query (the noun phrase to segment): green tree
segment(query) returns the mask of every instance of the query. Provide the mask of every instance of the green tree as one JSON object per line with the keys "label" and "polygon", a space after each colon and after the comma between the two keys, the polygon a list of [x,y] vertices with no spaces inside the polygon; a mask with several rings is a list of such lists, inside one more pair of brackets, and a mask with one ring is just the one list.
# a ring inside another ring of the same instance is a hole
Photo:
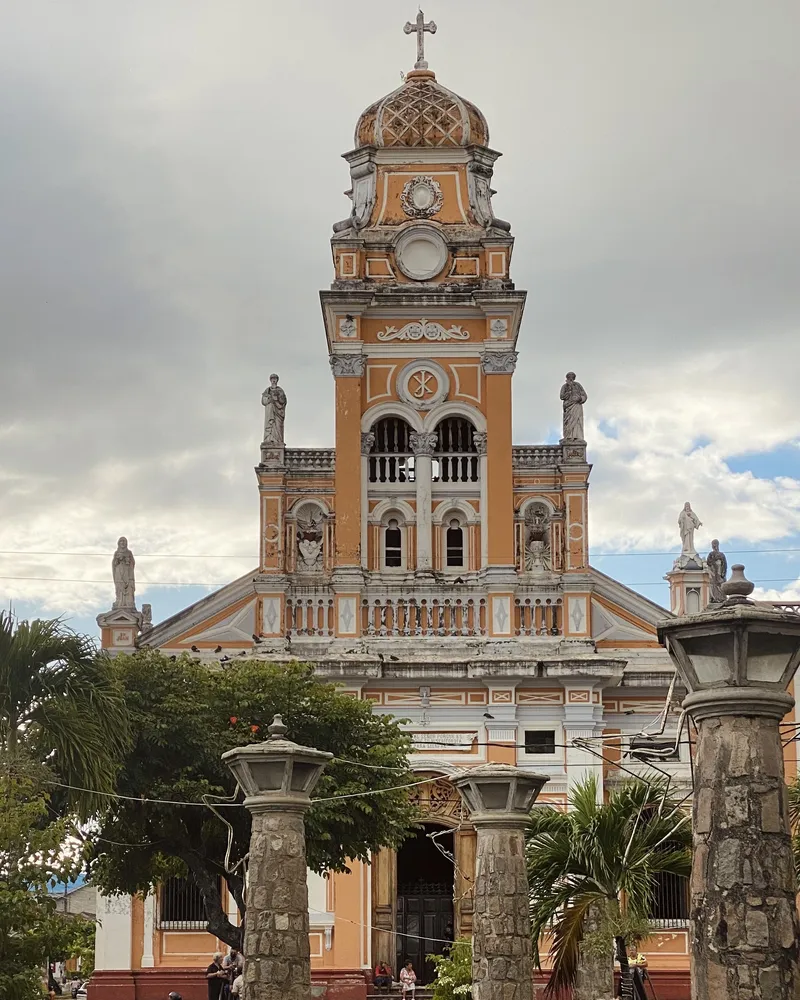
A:
{"label": "green tree", "polygon": [[35,760],[46,761],[56,781],[90,792],[65,789],[52,796],[54,803],[85,818],[105,802],[96,792],[111,791],[114,783],[114,767],[126,744],[126,719],[123,699],[109,658],[98,653],[92,640],[67,628],[60,619],[18,622],[10,613],[0,612],[0,745],[13,756],[19,748]]}
{"label": "green tree", "polygon": [[[120,795],[200,803],[203,795],[234,796],[235,782],[220,758],[227,749],[264,739],[275,712],[282,715],[292,740],[334,753],[337,759],[329,763],[314,793],[318,801],[307,814],[308,864],[317,871],[345,870],[348,859],[366,860],[371,850],[400,844],[414,818],[405,789],[349,799],[362,792],[377,792],[415,780],[405,768],[410,741],[393,718],[372,713],[371,703],[344,695],[333,685],[315,680],[311,666],[295,663],[279,666],[252,660],[233,661],[225,669],[210,668],[187,657],[168,657],[156,651],[144,650],[114,660],[129,714],[132,742],[116,781]],[[229,921],[219,887],[224,880],[243,916],[243,860],[249,847],[250,819],[245,808],[217,805],[216,813],[203,807],[116,800],[100,818],[90,868],[94,882],[107,891],[144,892],[168,875],[189,873],[202,894],[209,931],[233,946],[241,946],[240,929]],[[229,828],[220,816],[230,825],[230,849],[226,865]]]}
{"label": "green tree", "polygon": [[[613,971],[612,944],[623,976],[630,978],[627,946],[646,934],[658,874],[689,876],[691,868],[691,838],[689,818],[668,795],[667,787],[661,780],[633,780],[610,790],[606,802],[597,803],[598,781],[592,776],[572,789],[567,813],[537,807],[531,814],[526,850],[536,965],[541,968],[538,944],[541,935],[550,935],[553,967],[546,993],[573,986],[578,978],[582,950],[589,962],[604,954],[606,963]],[[589,923],[592,931],[583,940]]]}
{"label": "green tree", "polygon": [[18,750],[12,757],[6,750],[0,756],[0,1000],[41,1000],[40,975],[49,957],[56,957],[62,950],[69,933],[69,919],[57,913],[55,901],[48,894],[48,883],[69,873],[72,859],[64,848],[65,821],[48,822],[48,795],[46,788],[51,773]]}
{"label": "green tree", "polygon": [[436,977],[432,985],[433,1000],[472,1000],[472,942],[467,939],[460,939],[453,942],[447,955],[433,954],[426,956],[434,965]]}

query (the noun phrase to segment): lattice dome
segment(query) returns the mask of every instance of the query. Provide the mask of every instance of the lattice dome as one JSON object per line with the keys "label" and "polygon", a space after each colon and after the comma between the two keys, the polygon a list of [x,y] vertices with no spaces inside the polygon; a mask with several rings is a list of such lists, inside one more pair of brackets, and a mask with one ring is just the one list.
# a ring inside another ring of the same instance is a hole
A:
{"label": "lattice dome", "polygon": [[356,126],[355,147],[370,145],[381,147],[437,147],[478,145],[487,146],[489,141],[488,125],[482,113],[476,106],[439,84],[430,70],[416,70],[409,73],[401,87],[372,105],[363,112]]}

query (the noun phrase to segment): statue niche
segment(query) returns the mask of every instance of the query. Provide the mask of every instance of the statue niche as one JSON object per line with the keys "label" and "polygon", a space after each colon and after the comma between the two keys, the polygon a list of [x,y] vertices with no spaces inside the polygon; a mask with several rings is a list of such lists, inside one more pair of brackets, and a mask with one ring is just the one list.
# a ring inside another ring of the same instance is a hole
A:
{"label": "statue niche", "polygon": [[532,503],[526,508],[523,533],[524,543],[524,568],[526,572],[535,573],[542,573],[551,572],[552,566],[550,540],[550,511],[544,503]]}
{"label": "statue niche", "polygon": [[305,504],[297,511],[296,522],[296,554],[297,571],[301,573],[317,573],[323,571],[324,527],[325,514],[316,504]]}

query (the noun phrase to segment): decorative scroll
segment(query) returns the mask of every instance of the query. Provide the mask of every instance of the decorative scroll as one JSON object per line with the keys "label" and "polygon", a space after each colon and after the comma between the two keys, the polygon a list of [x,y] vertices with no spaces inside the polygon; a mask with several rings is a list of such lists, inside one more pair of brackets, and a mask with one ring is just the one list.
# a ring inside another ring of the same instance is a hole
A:
{"label": "decorative scroll", "polygon": [[430,322],[423,318],[418,321],[410,322],[399,329],[392,326],[387,326],[386,330],[378,332],[377,339],[381,341],[401,340],[412,341],[426,340],[431,341],[468,340],[470,335],[468,331],[463,330],[461,326],[453,325],[448,329],[438,322]]}

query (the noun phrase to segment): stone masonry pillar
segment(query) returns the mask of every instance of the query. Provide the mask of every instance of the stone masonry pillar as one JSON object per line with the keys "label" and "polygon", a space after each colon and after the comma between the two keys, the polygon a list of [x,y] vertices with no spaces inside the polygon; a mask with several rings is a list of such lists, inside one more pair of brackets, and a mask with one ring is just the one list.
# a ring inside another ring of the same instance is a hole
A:
{"label": "stone masonry pillar", "polygon": [[533,1000],[532,949],[527,878],[524,845],[524,830],[532,806],[547,778],[506,764],[488,764],[465,770],[451,780],[460,792],[471,812],[470,819],[477,832],[473,927],[473,997],[477,1000]]}
{"label": "stone masonry pillar", "polygon": [[693,851],[691,891],[692,1000],[796,1000],[800,996],[797,891],[789,825],[780,724],[795,702],[786,690],[800,663],[800,617],[746,600],[754,585],[744,577],[744,566],[734,564],[731,578],[722,585],[725,601],[701,613],[670,619],[659,624],[658,631],[689,693],[682,704],[698,726],[693,803]]}
{"label": "stone masonry pillar", "polygon": [[270,738],[263,743],[236,748],[222,755],[245,793],[245,805],[252,815],[244,947],[244,1000],[310,1000],[311,994],[307,873],[304,815],[311,803],[310,794],[331,754],[300,746],[283,738],[286,728],[277,715],[269,728]]}
{"label": "stone masonry pillar", "polygon": [[799,996],[797,892],[789,826],[782,746],[777,716],[711,716],[700,721],[696,759],[693,816],[694,861],[691,888],[691,914],[694,931],[692,994],[694,1000],[724,1000],[747,997],[756,1000],[794,1000]]}

